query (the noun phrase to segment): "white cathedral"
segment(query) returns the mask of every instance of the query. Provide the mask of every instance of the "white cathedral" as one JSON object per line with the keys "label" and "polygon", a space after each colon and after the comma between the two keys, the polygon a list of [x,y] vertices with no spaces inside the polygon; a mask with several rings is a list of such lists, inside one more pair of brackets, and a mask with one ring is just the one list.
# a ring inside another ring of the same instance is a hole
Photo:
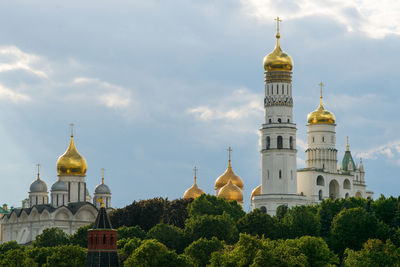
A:
{"label": "white cathedral", "polygon": [[21,244],[28,243],[35,240],[36,236],[42,233],[45,228],[56,227],[61,229],[68,234],[72,234],[80,227],[94,222],[101,204],[99,200],[109,209],[111,208],[111,192],[108,186],[104,182],[104,171],[102,181],[95,189],[92,205],[91,198],[85,182],[87,168],[87,164],[85,158],[79,154],[75,146],[73,133],[71,133],[70,143],[65,153],[58,158],[57,165],[58,179],[53,184],[50,191],[51,201],[49,202],[47,185],[40,177],[38,165],[38,171],[37,178],[31,183],[28,198],[27,207],[14,209],[8,214],[3,215],[1,219],[1,243],[11,241],[16,241]]}
{"label": "white cathedral", "polygon": [[327,199],[355,197],[372,198],[374,193],[366,190],[365,175],[362,160],[356,165],[350,152],[348,140],[342,164],[338,166],[335,131],[336,121],[334,114],[324,108],[322,100],[322,82],[321,85],[321,94],[319,107],[308,115],[307,120],[308,133],[307,131],[306,167],[302,169],[297,169],[296,162],[296,125],[293,120],[292,75],[293,62],[290,56],[281,50],[279,41],[280,37],[279,30],[279,17],[278,22],[277,42],[274,50],[264,58],[265,80],[265,90],[264,105],[265,113],[264,122],[261,126],[261,185],[254,189],[251,195],[251,208],[260,208],[272,215],[276,214],[277,207],[284,205],[290,207],[307,204],[315,204]]}

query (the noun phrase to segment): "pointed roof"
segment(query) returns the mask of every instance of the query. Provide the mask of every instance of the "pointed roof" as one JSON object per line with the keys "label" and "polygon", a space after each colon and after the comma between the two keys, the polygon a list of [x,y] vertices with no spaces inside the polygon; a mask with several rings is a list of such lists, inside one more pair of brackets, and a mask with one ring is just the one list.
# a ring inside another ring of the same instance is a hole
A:
{"label": "pointed roof", "polygon": [[112,226],[109,217],[103,204],[102,205],[99,211],[93,227],[93,229],[112,229]]}
{"label": "pointed roof", "polygon": [[[356,170],[356,166],[351,154],[349,147],[348,136],[347,139],[346,149],[342,162],[342,169],[345,171],[354,171]],[[352,163],[353,168],[349,170],[348,168],[349,164],[350,161]]]}

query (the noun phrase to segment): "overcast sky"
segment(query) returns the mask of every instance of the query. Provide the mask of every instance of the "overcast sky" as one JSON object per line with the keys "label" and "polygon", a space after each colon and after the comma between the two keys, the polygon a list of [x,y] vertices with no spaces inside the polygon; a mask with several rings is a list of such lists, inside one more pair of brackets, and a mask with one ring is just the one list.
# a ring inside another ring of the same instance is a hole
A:
{"label": "overcast sky", "polygon": [[400,179],[400,118],[399,113],[400,1],[354,0],[322,1],[318,0],[180,1],[27,1],[0,1],[0,161],[1,182],[0,202],[20,207],[20,201],[27,197],[30,183],[35,177],[35,163],[41,163],[41,176],[49,187],[57,179],[56,160],[64,152],[69,142],[69,123],[75,122],[75,140],[78,150],[88,161],[87,183],[91,193],[101,180],[101,168],[105,168],[105,183],[111,187],[113,207],[121,207],[135,200],[157,197],[179,198],[193,182],[193,166],[199,166],[198,186],[208,193],[213,193],[214,181],[227,167],[227,146],[233,147],[232,162],[234,170],[245,183],[245,211],[249,210],[251,192],[260,182],[259,128],[263,121],[263,57],[274,49],[276,28],[274,17],[281,16],[281,47],[293,57],[294,120],[297,124],[298,168],[304,167],[307,114],[317,108],[319,101],[319,81],[325,82],[325,107],[336,115],[337,150],[341,162],[348,134],[353,156],[356,162],[363,156],[368,188],[378,195],[399,195]]}

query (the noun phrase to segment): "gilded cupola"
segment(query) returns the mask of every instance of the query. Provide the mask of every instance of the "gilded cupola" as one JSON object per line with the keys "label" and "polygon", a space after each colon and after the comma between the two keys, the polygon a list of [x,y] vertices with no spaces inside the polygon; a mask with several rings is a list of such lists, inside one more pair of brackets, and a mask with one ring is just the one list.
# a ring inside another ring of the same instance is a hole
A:
{"label": "gilded cupola", "polygon": [[224,186],[231,180],[233,184],[240,188],[242,191],[244,185],[242,179],[237,175],[234,172],[231,165],[231,152],[232,150],[229,146],[228,151],[229,158],[228,163],[228,167],[224,173],[216,179],[215,185],[215,189],[218,194],[218,191]]}
{"label": "gilded cupola", "polygon": [[334,124],[335,122],[335,117],[333,113],[325,109],[323,105],[322,98],[322,90],[323,84],[322,81],[319,85],[321,86],[321,90],[320,103],[318,109],[308,114],[307,119],[308,124],[323,124],[321,123],[330,124]]}
{"label": "gilded cupola", "polygon": [[252,201],[255,195],[256,196],[261,194],[261,185],[258,186],[252,191],[250,199]]}
{"label": "gilded cupola", "polygon": [[281,21],[278,16],[275,20],[277,21],[277,32],[276,36],[277,42],[275,48],[271,53],[264,57],[263,64],[266,72],[271,71],[288,71],[290,72],[293,68],[293,61],[291,57],[281,49],[279,38],[280,40],[279,26],[279,22]]}
{"label": "gilded cupola", "polygon": [[76,176],[84,176],[87,170],[87,164],[85,158],[79,154],[76,148],[74,143],[74,139],[73,130],[71,130],[71,136],[70,143],[65,153],[58,158],[57,163],[57,169],[58,175],[63,176],[69,176],[67,175]]}
{"label": "gilded cupola", "polygon": [[230,180],[229,180],[227,184],[222,187],[219,191],[218,196],[219,197],[223,198],[229,201],[237,201],[238,203],[242,203],[243,201],[243,191]]}
{"label": "gilded cupola", "polygon": [[197,186],[197,169],[195,166],[194,171],[194,182],[193,186],[188,189],[184,192],[184,194],[183,198],[186,199],[190,199],[190,198],[194,199],[200,196],[201,195],[205,194],[205,192]]}

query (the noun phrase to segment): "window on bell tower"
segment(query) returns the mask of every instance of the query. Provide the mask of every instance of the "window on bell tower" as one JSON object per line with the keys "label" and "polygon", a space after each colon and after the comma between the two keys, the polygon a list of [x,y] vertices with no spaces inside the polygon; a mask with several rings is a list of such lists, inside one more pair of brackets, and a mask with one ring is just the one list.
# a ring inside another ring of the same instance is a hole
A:
{"label": "window on bell tower", "polygon": [[282,149],[283,147],[283,140],[282,136],[278,136],[277,139],[277,147],[278,149]]}

